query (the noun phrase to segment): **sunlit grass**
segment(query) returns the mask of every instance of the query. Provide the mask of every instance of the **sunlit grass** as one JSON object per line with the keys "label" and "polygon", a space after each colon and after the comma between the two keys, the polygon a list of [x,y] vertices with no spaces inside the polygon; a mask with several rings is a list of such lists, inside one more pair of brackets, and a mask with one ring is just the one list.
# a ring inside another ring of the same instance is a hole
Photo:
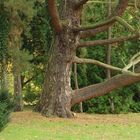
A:
{"label": "sunlit grass", "polygon": [[4,129],[4,131],[0,133],[0,140],[140,140],[140,114],[136,114],[114,115],[98,115],[92,114],[94,115],[79,114],[73,119],[47,118],[43,117],[36,113],[33,113],[29,111],[25,111],[27,112],[19,113],[15,113],[12,115],[12,119],[8,126]]}

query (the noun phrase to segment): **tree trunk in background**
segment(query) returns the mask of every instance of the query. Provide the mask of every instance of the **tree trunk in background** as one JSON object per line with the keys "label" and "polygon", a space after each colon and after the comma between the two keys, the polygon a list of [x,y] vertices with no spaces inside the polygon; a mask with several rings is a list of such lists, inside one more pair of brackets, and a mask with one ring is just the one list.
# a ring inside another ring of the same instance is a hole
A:
{"label": "tree trunk in background", "polygon": [[[12,20],[11,20],[13,27],[12,25],[11,30],[9,36],[9,51],[11,52],[12,60],[13,68],[14,84],[13,82],[14,86],[14,99],[15,107],[14,111],[23,111],[23,100],[22,93],[21,72],[20,62],[21,63],[19,52],[20,54],[21,42],[21,36],[22,30],[20,28],[16,27],[14,22],[17,22]],[[14,20],[14,15],[13,18]]]}
{"label": "tree trunk in background", "polygon": [[[112,44],[108,45],[107,52],[107,64],[110,64],[111,66],[111,45]],[[111,112],[114,113],[115,109],[114,101],[112,95],[111,94],[107,96],[109,96],[109,101],[111,109]],[[111,2],[113,1],[109,0],[107,1],[109,1],[108,10],[108,16],[112,15],[111,14],[112,9],[112,5]],[[112,30],[111,32],[112,28],[110,26],[108,29],[108,39],[111,39],[112,37]],[[107,79],[110,79],[111,77],[111,70],[109,69],[107,69]]]}
{"label": "tree trunk in background", "polygon": [[[74,77],[75,81],[74,79],[75,83],[75,90],[78,90],[79,89],[78,82],[77,68],[77,64],[75,62],[74,64]],[[83,112],[83,105],[81,101],[79,104],[79,110],[82,114]]]}
{"label": "tree trunk in background", "polygon": [[21,78],[21,74],[18,67],[20,66],[17,66],[17,63],[16,65],[14,61],[13,65],[13,69],[14,83],[14,100],[15,106],[14,111],[23,111],[23,106],[22,91]]}

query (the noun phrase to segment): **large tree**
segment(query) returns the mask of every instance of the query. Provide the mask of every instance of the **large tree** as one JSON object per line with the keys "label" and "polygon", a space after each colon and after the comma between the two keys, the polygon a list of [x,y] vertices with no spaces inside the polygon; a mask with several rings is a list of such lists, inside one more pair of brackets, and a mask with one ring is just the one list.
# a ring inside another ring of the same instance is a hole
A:
{"label": "large tree", "polygon": [[[137,32],[124,20],[121,17],[125,11],[128,5],[134,6],[135,4],[131,3],[127,0],[119,0],[116,7],[110,16],[106,18],[106,20],[102,22],[94,24],[93,26],[83,27],[81,23],[81,18],[83,10],[84,4],[88,3],[88,0],[61,0],[59,4],[59,11],[55,0],[47,0],[47,2],[52,23],[55,32],[53,44],[49,51],[49,57],[48,62],[46,68],[46,73],[44,82],[43,89],[39,102],[36,108],[41,113],[46,116],[51,116],[53,115],[61,117],[71,117],[74,115],[71,111],[71,107],[75,104],[88,99],[104,95],[115,89],[132,84],[133,83],[140,81],[140,77],[138,68],[132,72],[129,69],[134,65],[138,64],[140,60],[139,53],[137,54],[131,59],[129,64],[124,68],[118,68],[114,66],[109,65],[96,60],[89,59],[83,58],[78,58],[76,55],[76,51],[78,48],[94,46],[99,45],[106,45],[129,40],[134,39],[139,39],[139,33]],[[119,71],[121,73],[101,83],[93,85],[76,90],[71,90],[71,79],[70,81],[71,73],[71,68],[73,63],[84,63],[88,64],[89,63],[99,65],[108,69]],[[111,26],[116,22],[118,22],[127,28],[132,32],[132,36],[127,36],[116,38],[104,40],[88,41],[84,41],[85,38],[92,37],[96,36],[99,33],[106,31]]]}

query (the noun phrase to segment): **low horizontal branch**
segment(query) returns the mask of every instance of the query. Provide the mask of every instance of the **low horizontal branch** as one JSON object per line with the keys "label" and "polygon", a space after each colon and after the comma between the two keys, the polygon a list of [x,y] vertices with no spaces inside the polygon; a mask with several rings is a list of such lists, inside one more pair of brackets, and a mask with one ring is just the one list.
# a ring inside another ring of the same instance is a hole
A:
{"label": "low horizontal branch", "polygon": [[72,98],[71,105],[72,103],[72,106],[77,103],[79,103],[86,100],[97,97],[102,96],[106,94],[110,93],[110,91],[126,86],[127,86],[134,83],[139,82],[140,82],[140,75],[138,76],[136,76],[128,74],[120,74],[116,76],[115,76],[108,80],[104,82],[97,84],[82,88],[74,91]]}
{"label": "low horizontal branch", "polygon": [[80,58],[79,58],[75,56],[73,62],[75,63],[84,64],[82,63],[87,64],[93,64],[103,67],[107,69],[118,71],[124,73],[128,73],[132,75],[139,75],[136,73],[134,73],[130,71],[126,70],[125,69],[116,67],[102,62],[97,60],[92,59]]}
{"label": "low horizontal branch", "polygon": [[79,48],[84,47],[91,47],[99,45],[106,45],[110,44],[119,43],[130,40],[138,39],[140,36],[140,34],[135,34],[137,35],[127,36],[129,37],[124,36],[126,37],[121,37],[112,39],[98,40],[94,41],[90,41],[80,42],[78,46],[76,47],[81,47]]}

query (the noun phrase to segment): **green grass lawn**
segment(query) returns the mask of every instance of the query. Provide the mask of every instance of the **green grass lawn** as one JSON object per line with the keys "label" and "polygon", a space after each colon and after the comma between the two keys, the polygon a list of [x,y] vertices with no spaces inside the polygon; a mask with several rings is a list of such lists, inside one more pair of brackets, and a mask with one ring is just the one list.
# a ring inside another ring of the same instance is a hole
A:
{"label": "green grass lawn", "polygon": [[0,140],[140,140],[140,114],[132,114],[110,115],[99,115],[95,114],[91,115],[83,114],[77,114],[75,118],[73,119],[48,118],[43,117],[38,114],[39,113],[34,113],[29,111],[25,111],[21,113],[13,113],[11,117],[11,121],[5,129],[0,134]]}

